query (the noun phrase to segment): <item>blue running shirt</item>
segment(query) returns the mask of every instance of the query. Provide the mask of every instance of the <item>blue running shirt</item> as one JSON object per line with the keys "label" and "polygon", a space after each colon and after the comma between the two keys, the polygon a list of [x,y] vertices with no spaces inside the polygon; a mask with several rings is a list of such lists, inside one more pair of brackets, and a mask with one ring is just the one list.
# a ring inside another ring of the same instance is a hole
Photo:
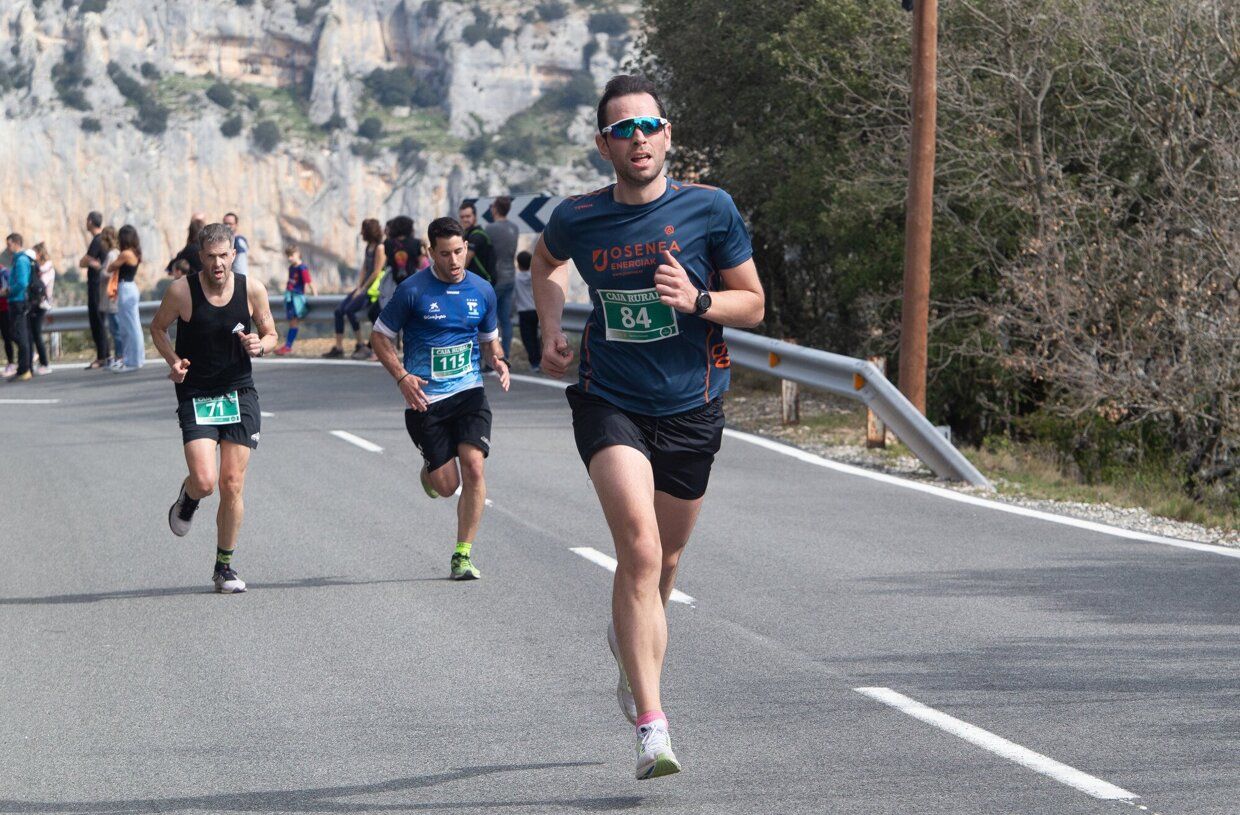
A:
{"label": "blue running shirt", "polygon": [[414,274],[401,283],[373,326],[374,330],[394,340],[398,331],[403,331],[405,369],[428,383],[422,389],[432,403],[471,388],[482,387],[479,344],[498,338],[496,298],[493,287],[479,276],[467,271],[463,280],[455,284],[444,283],[428,268]]}
{"label": "blue running shirt", "polygon": [[649,204],[627,205],[614,201],[613,185],[585,195],[568,198],[555,208],[542,238],[547,249],[558,260],[572,259],[588,287],[593,308],[581,341],[578,385],[623,409],[646,415],[671,415],[702,406],[729,389],[730,363],[722,327],[703,318],[678,312],[660,302],[652,281],[665,249],[672,253],[699,289],[718,290],[723,287],[719,270],[733,268],[752,258],[750,237],[730,195],[718,188],[669,180],[664,195]]}

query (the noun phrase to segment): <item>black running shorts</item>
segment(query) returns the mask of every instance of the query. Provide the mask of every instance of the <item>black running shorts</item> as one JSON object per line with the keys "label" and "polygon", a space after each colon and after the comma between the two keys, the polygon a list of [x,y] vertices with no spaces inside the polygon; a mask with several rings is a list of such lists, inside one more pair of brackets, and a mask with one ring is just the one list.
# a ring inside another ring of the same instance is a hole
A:
{"label": "black running shorts", "polygon": [[239,388],[237,392],[240,421],[227,424],[200,424],[192,398],[179,401],[176,413],[182,430],[183,443],[198,439],[210,439],[218,442],[228,442],[256,449],[258,445],[261,426],[261,413],[256,390],[252,388]]}
{"label": "black running shorts", "polygon": [[421,452],[429,470],[434,471],[455,458],[460,444],[468,443],[481,449],[485,457],[489,455],[492,415],[484,388],[476,386],[431,404],[425,413],[406,408],[405,416],[406,426],[411,439]]}
{"label": "black running shorts", "polygon": [[714,457],[721,445],[724,422],[722,396],[688,412],[667,416],[650,416],[623,410],[598,396],[590,394],[573,385],[565,391],[572,412],[574,433],[579,453],[587,468],[593,455],[604,447],[619,445],[632,447],[643,453],[651,463],[655,489],[682,500],[695,500],[705,494]]}

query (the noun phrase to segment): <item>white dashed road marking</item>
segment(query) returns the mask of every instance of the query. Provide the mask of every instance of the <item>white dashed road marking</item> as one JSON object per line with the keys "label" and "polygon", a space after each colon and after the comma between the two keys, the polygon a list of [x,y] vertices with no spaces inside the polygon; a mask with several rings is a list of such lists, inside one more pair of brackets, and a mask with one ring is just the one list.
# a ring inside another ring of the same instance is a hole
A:
{"label": "white dashed road marking", "polygon": [[346,431],[340,430],[334,430],[329,432],[334,436],[354,445],[369,452],[380,453],[383,451],[382,447],[360,437]]}
{"label": "white dashed road marking", "polygon": [[[571,551],[601,566],[614,573],[618,565],[615,559],[590,547],[572,547]],[[695,598],[673,588],[671,601],[693,606],[696,602]]]}
{"label": "white dashed road marking", "polygon": [[1046,756],[1028,749],[981,728],[929,707],[913,699],[888,688],[878,687],[861,687],[854,690],[915,718],[967,741],[992,753],[1086,793],[1098,799],[1131,801],[1139,796]]}

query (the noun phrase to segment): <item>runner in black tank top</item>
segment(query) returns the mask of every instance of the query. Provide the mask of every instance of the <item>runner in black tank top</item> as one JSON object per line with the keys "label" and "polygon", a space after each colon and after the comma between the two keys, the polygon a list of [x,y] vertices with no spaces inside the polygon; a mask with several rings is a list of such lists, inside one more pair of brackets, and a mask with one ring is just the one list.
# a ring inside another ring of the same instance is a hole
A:
{"label": "runner in black tank top", "polygon": [[[150,326],[153,342],[168,364],[178,400],[177,412],[189,474],[167,516],[171,530],[180,537],[188,533],[200,501],[214,492],[218,480],[221,501],[217,515],[217,553],[213,579],[217,593],[239,593],[247,589],[231,565],[244,508],[242,494],[250,452],[259,445],[261,414],[252,376],[251,357],[271,352],[276,347],[277,337],[265,287],[231,271],[235,254],[232,232],[222,224],[210,224],[200,234],[202,272],[172,282]],[[178,323],[175,347],[167,332],[174,320]]]}

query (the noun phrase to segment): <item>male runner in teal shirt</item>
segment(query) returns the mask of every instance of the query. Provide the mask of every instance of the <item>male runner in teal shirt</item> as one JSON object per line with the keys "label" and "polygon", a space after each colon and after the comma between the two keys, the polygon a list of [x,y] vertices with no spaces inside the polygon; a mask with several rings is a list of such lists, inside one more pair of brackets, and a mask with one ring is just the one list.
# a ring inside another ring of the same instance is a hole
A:
{"label": "male runner in teal shirt", "polygon": [[638,779],[679,772],[660,698],[660,675],[667,642],[665,607],[672,592],[678,561],[695,523],[723,430],[722,394],[729,384],[729,361],[723,326],[753,327],[764,317],[764,294],[753,260],[749,236],[729,195],[716,188],[667,179],[663,167],[672,132],[655,86],[643,77],[617,76],[608,83],[598,107],[596,147],[615,168],[617,183],[558,205],[537,245],[532,266],[534,295],[543,333],[543,372],[562,377],[574,356],[560,327],[571,259],[589,287],[594,308],[582,338],[578,383],[567,390],[578,450],[587,467],[614,540],[618,563],[614,582],[609,643],[621,669],[617,694],[624,714],[637,726]]}

